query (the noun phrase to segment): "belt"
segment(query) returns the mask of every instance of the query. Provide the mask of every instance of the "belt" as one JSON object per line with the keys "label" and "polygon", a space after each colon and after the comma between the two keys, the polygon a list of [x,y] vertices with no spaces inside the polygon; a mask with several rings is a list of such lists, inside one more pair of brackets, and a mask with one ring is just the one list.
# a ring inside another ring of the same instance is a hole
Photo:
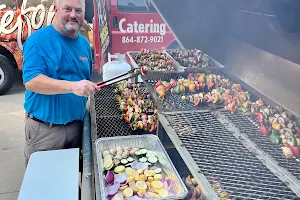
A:
{"label": "belt", "polygon": [[70,122],[63,124],[56,124],[48,122],[46,122],[35,117],[29,113],[26,113],[26,116],[35,121],[41,123],[48,125],[49,125],[49,128],[56,126],[66,126],[71,124],[77,121],[81,121],[79,120],[74,120]]}

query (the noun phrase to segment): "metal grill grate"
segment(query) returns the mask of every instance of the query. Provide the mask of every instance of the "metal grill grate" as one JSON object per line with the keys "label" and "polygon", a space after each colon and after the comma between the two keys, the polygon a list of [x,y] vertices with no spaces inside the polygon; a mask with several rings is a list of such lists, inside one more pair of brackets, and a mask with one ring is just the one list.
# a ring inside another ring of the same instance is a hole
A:
{"label": "metal grill grate", "polygon": [[[126,123],[123,119],[119,108],[119,104],[114,98],[115,93],[114,92],[115,86],[109,86],[97,92],[94,96],[95,102],[95,106],[97,130],[97,137],[108,137],[121,136],[134,135],[149,134],[153,134],[156,132],[147,132],[143,130],[139,130],[133,131],[130,127],[130,125]],[[141,88],[144,94],[147,92],[147,88],[143,85]]]}
{"label": "metal grill grate", "polygon": [[251,153],[209,112],[170,114],[166,115],[166,117],[171,124],[176,133],[202,172],[213,186],[216,180],[221,184],[221,188],[229,193],[231,199],[298,199],[294,193],[268,169],[263,164],[262,162]]}
{"label": "metal grill grate", "polygon": [[120,112],[119,105],[114,99],[115,98],[109,97],[111,98],[102,98],[96,99],[94,100],[98,103],[95,104],[96,116],[96,117],[111,116],[120,116]]}
{"label": "metal grill grate", "polygon": [[121,117],[100,117],[96,119],[97,125],[97,134],[99,138],[106,137],[123,136],[132,135],[133,133],[128,124],[127,124],[123,121]]}
{"label": "metal grill grate", "polygon": [[280,147],[274,144],[270,141],[268,137],[265,137],[261,135],[259,131],[258,126],[255,122],[246,116],[236,113],[237,114],[232,114],[228,112],[224,111],[221,113],[223,114],[238,128],[241,133],[244,133],[264,151],[270,155],[277,161],[280,166],[285,168],[298,179],[300,180],[300,162],[295,159],[288,159],[284,156]]}

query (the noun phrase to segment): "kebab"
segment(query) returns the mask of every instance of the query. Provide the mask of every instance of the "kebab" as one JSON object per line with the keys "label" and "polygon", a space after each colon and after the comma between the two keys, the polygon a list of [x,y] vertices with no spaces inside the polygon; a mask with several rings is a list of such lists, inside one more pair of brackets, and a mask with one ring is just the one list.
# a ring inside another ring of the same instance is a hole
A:
{"label": "kebab", "polygon": [[136,130],[141,129],[148,132],[152,132],[156,129],[157,121],[157,110],[154,105],[154,103],[150,96],[149,92],[143,92],[140,84],[129,83],[128,81],[124,81],[116,85],[115,94],[115,100],[118,101],[123,118],[126,123],[129,123],[132,130]]}
{"label": "kebab", "polygon": [[203,53],[201,50],[197,49],[193,49],[189,50],[170,50],[168,51],[169,53],[181,66],[191,68],[197,68],[195,67],[202,68],[200,67],[205,68],[212,66],[212,64],[207,54]]}
{"label": "kebab", "polygon": [[139,67],[143,67],[147,70],[164,71],[174,71],[175,69],[171,60],[167,58],[167,56],[165,52],[155,50],[143,49],[140,52],[140,54],[133,56],[134,61],[138,64]]}

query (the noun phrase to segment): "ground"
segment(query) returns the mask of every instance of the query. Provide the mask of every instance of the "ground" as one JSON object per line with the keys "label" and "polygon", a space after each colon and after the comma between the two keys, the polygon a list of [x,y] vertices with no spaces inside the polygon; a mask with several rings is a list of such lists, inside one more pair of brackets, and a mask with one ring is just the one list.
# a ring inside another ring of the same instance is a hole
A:
{"label": "ground", "polygon": [[[25,112],[23,107],[24,97],[24,93],[25,89],[22,83],[22,81],[19,74],[16,82],[13,87],[6,95],[0,96],[0,200],[16,200],[18,196],[24,175],[25,171],[25,163],[23,151],[25,138],[24,137],[24,120]],[[97,82],[101,80],[98,75],[94,73],[93,81]]]}
{"label": "ground", "polygon": [[24,142],[24,114],[23,104],[24,92],[25,90],[20,78],[13,87],[6,95],[0,96],[0,178],[0,200],[16,200],[21,186],[25,170],[25,164],[23,152]]}

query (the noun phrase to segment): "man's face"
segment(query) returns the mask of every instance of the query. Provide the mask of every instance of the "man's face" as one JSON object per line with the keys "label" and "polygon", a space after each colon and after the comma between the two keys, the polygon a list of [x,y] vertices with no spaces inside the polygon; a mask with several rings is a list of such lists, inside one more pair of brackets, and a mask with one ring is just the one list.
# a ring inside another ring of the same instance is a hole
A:
{"label": "man's face", "polygon": [[84,12],[83,7],[82,0],[60,0],[59,5],[57,5],[57,20],[58,24],[62,30],[64,32],[69,35],[77,35],[79,31],[82,26],[84,19]]}

